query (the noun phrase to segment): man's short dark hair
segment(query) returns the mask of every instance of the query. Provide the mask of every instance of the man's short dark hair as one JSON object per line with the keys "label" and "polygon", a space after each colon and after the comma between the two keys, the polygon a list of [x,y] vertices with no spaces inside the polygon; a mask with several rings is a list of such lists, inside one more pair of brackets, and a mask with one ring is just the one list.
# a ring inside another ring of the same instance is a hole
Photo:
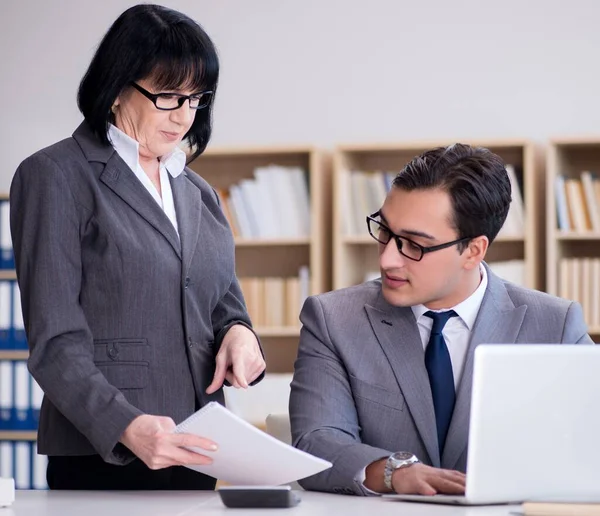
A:
{"label": "man's short dark hair", "polygon": [[[487,149],[458,143],[447,147],[441,147],[430,150],[412,159],[394,179],[392,186],[407,191],[433,189],[441,189],[449,194],[453,212],[451,221],[458,234],[458,238],[475,237],[485,235],[492,243],[506,220],[511,201],[511,185],[504,163],[501,158]],[[458,247],[460,253],[467,247],[467,242]]]}
{"label": "man's short dark hair", "polygon": [[[118,95],[133,82],[150,77],[154,86],[163,92],[184,88],[197,92],[210,90],[216,93],[219,69],[218,55],[211,39],[197,23],[182,13],[158,5],[142,4],[130,8],[123,12],[113,24],[103,38],[80,84],[78,95],[78,107],[98,138],[105,144],[109,144],[107,133],[109,124],[115,122],[111,108]],[[191,128],[185,136],[192,150],[192,159],[203,152],[210,138],[212,127],[212,102],[205,108],[198,110]]]}

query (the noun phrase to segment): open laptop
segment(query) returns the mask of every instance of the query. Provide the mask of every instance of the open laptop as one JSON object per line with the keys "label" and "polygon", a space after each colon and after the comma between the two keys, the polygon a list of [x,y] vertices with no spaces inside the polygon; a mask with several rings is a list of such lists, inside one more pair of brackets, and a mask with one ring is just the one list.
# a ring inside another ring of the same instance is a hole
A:
{"label": "open laptop", "polygon": [[550,345],[503,345],[479,345],[475,350],[465,496],[438,495],[432,496],[410,495],[384,495],[387,498],[410,501],[467,505],[478,505],[532,501],[600,502],[600,346]]}

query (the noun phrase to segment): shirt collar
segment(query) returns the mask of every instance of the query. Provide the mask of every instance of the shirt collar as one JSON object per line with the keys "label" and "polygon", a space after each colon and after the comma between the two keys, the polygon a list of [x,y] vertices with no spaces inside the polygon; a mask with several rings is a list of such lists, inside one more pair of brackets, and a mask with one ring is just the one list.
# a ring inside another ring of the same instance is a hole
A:
{"label": "shirt collar", "polygon": [[[454,310],[470,331],[472,330],[485,294],[488,282],[487,272],[484,266],[480,264],[481,281],[475,292],[466,299],[461,302],[450,309]],[[421,304],[420,304],[411,307],[414,315],[417,321],[430,309]]]}
{"label": "shirt collar", "polygon": [[[108,137],[114,149],[125,162],[133,171],[137,170],[139,163],[139,143],[114,125],[110,123],[108,131]],[[178,177],[184,170],[186,163],[186,155],[184,151],[177,146],[170,153],[159,158],[160,164],[166,168],[170,175],[174,178]]]}

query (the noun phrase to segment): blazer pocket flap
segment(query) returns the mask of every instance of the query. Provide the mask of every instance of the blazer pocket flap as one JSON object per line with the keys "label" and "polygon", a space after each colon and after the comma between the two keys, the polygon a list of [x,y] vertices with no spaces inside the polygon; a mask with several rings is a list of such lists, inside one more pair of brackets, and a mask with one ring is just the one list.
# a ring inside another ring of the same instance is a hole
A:
{"label": "blazer pocket flap", "polygon": [[96,364],[96,366],[110,384],[119,389],[141,389],[145,388],[148,382],[149,368],[147,363],[139,362],[105,362]]}
{"label": "blazer pocket flap", "polygon": [[97,364],[105,362],[136,362],[148,364],[149,360],[149,346],[146,339],[102,339],[98,340],[94,340],[94,362]]}
{"label": "blazer pocket flap", "polygon": [[360,398],[391,408],[398,410],[403,410],[404,406],[404,399],[401,393],[398,389],[389,389],[385,387],[362,380],[350,374],[350,379],[353,395]]}

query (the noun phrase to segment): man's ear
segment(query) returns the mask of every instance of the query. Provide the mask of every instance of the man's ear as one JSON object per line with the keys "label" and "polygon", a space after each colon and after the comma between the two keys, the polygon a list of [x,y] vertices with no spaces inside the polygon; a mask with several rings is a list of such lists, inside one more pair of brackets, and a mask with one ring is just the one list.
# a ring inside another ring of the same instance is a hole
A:
{"label": "man's ear", "polygon": [[484,259],[489,246],[489,241],[487,237],[483,235],[472,239],[468,242],[467,247],[462,253],[466,260],[464,266],[467,270],[471,270],[479,266],[479,265]]}

